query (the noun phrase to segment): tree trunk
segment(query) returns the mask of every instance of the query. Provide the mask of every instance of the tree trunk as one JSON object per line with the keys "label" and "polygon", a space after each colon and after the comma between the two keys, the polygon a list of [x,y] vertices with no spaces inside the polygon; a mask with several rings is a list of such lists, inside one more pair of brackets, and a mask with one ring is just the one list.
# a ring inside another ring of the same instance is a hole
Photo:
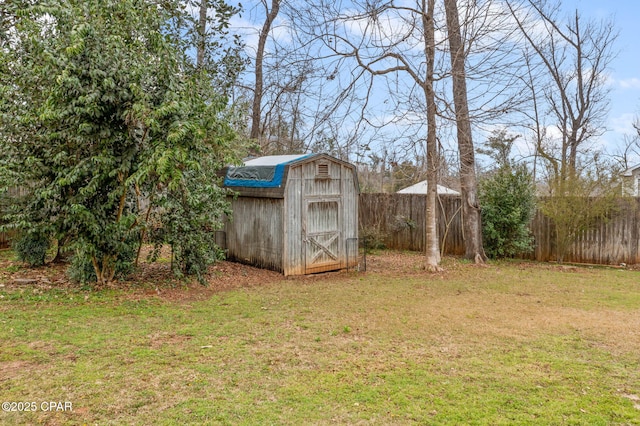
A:
{"label": "tree trunk", "polygon": [[427,73],[424,86],[427,114],[427,138],[426,145],[427,167],[427,188],[425,236],[426,240],[425,249],[425,268],[429,271],[437,271],[441,269],[439,265],[441,260],[437,222],[437,176],[438,168],[437,163],[436,107],[435,92],[433,87],[435,52],[435,29],[433,16],[435,0],[422,0],[422,17],[425,36],[425,55],[427,66]]}
{"label": "tree trunk", "polygon": [[267,10],[266,18],[261,31],[259,35],[255,66],[255,78],[254,95],[252,107],[252,123],[250,133],[250,138],[257,140],[261,132],[261,108],[263,93],[263,67],[264,53],[267,39],[273,23],[279,12],[280,0],[272,0],[271,7],[271,11]]}
{"label": "tree trunk", "polygon": [[206,26],[207,22],[208,0],[200,0],[199,18],[197,31],[198,35],[196,65],[197,69],[201,70],[204,64],[204,61],[206,49]]}
{"label": "tree trunk", "polygon": [[481,215],[477,193],[477,181],[475,171],[475,159],[468,105],[465,66],[465,53],[461,38],[461,33],[456,0],[444,0],[451,60],[454,105],[456,118],[459,155],[460,159],[460,176],[462,199],[463,225],[465,236],[465,257],[473,260],[477,263],[483,263],[486,259],[482,243]]}

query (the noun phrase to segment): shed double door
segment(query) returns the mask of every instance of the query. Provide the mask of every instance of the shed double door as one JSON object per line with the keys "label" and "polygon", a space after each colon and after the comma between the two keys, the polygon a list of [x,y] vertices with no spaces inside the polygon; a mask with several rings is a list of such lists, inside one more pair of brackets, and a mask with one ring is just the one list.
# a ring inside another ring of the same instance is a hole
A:
{"label": "shed double door", "polygon": [[341,234],[341,202],[339,198],[321,198],[323,199],[308,200],[303,204],[304,218],[303,234],[305,265],[305,274],[340,269],[342,241]]}

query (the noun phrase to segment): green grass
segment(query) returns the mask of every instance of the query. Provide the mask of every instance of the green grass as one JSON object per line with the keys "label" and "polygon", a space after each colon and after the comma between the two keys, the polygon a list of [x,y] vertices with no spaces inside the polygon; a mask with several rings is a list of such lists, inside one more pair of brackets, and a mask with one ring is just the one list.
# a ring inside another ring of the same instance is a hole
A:
{"label": "green grass", "polygon": [[1,424],[117,424],[148,425],[219,424],[223,425],[302,424],[474,424],[481,425],[544,424],[606,425],[640,424],[640,410],[632,398],[640,394],[640,272],[582,268],[566,271],[543,265],[507,262],[485,268],[455,264],[444,274],[412,273],[396,277],[381,273],[331,275],[314,279],[289,279],[262,286],[219,293],[204,301],[176,302],[124,291],[86,292],[78,290],[0,291],[0,389],[4,401],[71,401],[72,412],[0,413]]}

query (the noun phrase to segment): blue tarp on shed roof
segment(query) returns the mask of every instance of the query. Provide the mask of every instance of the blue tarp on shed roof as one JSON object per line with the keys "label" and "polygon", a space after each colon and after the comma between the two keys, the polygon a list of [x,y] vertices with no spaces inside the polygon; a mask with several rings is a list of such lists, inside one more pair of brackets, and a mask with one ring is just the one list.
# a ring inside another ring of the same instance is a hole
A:
{"label": "blue tarp on shed roof", "polygon": [[301,155],[287,155],[259,157],[245,162],[244,166],[234,167],[229,167],[224,180],[224,185],[231,187],[277,188],[281,186],[286,166],[291,163],[313,155],[315,154],[305,154]]}

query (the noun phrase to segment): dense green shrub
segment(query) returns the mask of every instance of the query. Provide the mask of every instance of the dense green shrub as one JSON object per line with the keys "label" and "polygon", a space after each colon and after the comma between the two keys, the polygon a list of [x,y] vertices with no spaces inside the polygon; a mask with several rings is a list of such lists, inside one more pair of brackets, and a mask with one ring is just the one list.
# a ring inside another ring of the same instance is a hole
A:
{"label": "dense green shrub", "polygon": [[226,197],[228,191],[215,184],[216,177],[210,173],[214,168],[204,168],[198,171],[189,171],[188,178],[184,180],[184,185],[165,191],[158,195],[156,202],[158,207],[154,213],[152,221],[158,224],[158,228],[152,230],[149,235],[149,241],[154,244],[155,249],[153,254],[157,255],[157,249],[165,244],[171,245],[172,253],[172,269],[174,274],[179,277],[187,275],[196,277],[200,283],[205,284],[208,267],[220,259],[224,259],[224,251],[216,245],[215,234],[223,225],[221,218],[231,215],[230,204]]}
{"label": "dense green shrub", "polygon": [[[72,257],[66,272],[69,278],[73,281],[84,284],[97,282],[97,276],[95,267],[93,263],[93,257],[87,250],[87,246],[82,244],[77,245],[76,250]],[[124,278],[133,270],[137,252],[138,241],[134,239],[130,239],[121,244],[118,254],[113,262],[114,266],[114,277],[120,279]],[[104,261],[103,256],[96,256],[95,258],[99,265]]]}
{"label": "dense green shrub", "polygon": [[71,281],[84,284],[97,281],[97,278],[93,264],[90,258],[82,254],[76,254],[71,259],[71,261],[67,269],[67,275]]}
{"label": "dense green shrub", "polygon": [[484,247],[488,256],[493,258],[510,257],[530,251],[533,246],[533,239],[530,233],[529,224],[535,212],[535,196],[532,178],[525,166],[513,166],[505,165],[497,170],[491,175],[481,181],[479,195],[482,208],[482,220]]}
{"label": "dense green shrub", "polygon": [[34,232],[24,232],[13,242],[12,247],[16,253],[19,260],[27,263],[31,266],[44,266],[46,254],[51,245],[50,239],[42,233]]}

